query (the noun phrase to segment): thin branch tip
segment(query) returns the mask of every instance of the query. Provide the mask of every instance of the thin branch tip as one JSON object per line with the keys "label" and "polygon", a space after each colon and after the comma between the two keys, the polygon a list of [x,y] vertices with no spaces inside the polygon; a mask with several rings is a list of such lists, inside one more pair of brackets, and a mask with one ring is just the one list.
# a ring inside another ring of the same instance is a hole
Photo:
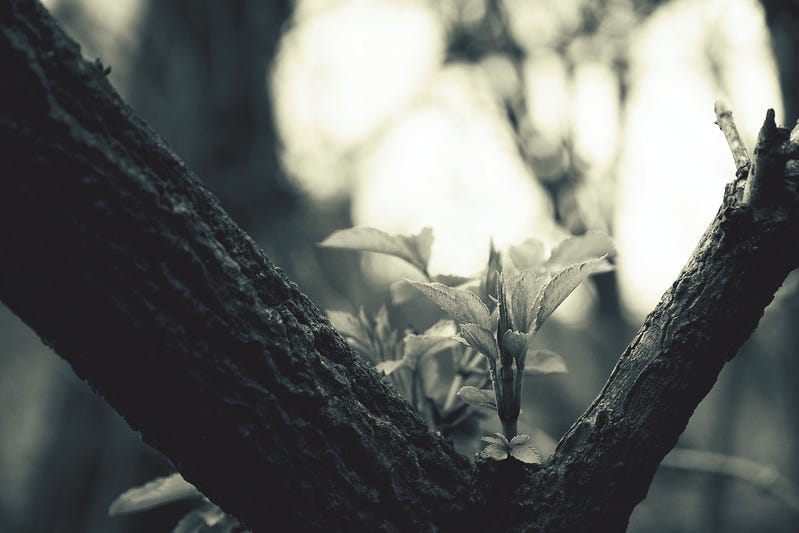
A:
{"label": "thin branch tip", "polygon": [[714,105],[714,110],[716,117],[716,123],[723,133],[726,139],[735,163],[737,170],[750,163],[748,152],[734,122],[732,112],[728,106],[721,100],[717,100]]}
{"label": "thin branch tip", "polygon": [[717,124],[721,117],[727,115],[732,115],[731,111],[724,101],[720,100],[716,100],[714,104],[714,111],[717,118]]}

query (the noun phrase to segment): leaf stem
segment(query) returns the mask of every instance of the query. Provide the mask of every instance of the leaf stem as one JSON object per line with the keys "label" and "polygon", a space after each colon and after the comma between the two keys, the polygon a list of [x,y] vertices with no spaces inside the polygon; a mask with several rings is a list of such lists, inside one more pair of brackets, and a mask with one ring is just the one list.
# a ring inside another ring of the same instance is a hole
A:
{"label": "leaf stem", "polygon": [[513,394],[514,398],[514,402],[511,414],[517,420],[520,413],[520,409],[522,392],[522,388],[524,376],[524,366],[517,365],[516,371],[514,377],[514,390]]}
{"label": "leaf stem", "polygon": [[517,434],[517,420],[515,419],[511,421],[501,420],[502,423],[503,433],[508,440],[509,441],[513,439]]}

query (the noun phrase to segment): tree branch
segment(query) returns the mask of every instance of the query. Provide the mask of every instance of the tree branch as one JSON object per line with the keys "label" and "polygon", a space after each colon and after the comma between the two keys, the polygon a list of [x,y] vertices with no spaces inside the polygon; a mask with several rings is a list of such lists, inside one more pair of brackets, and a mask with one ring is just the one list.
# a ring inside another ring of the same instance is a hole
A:
{"label": "tree branch", "polygon": [[[764,310],[789,272],[799,264],[799,202],[795,180],[782,178],[779,198],[772,197],[770,206],[745,204],[740,183],[748,178],[744,175],[729,184],[720,210],[675,283],[668,290],[621,357],[600,395],[562,438],[552,458],[541,468],[527,469],[526,480],[506,505],[520,506],[540,531],[595,531],[600,523],[603,531],[624,531],[634,506],[644,498],[659,463],[677,441],[697,405],[713,386],[723,365],[732,358],[756,326]],[[788,153],[795,153],[795,146],[759,142],[759,156],[768,161],[762,177],[772,183],[783,176]],[[481,476],[496,484],[496,479],[508,474],[491,465],[482,465]],[[768,113],[763,129],[772,130],[773,112]]]}
{"label": "tree branch", "polygon": [[130,111],[107,82],[101,65],[84,62],[78,50],[37,2],[0,0],[0,62],[4,70],[0,84],[0,166],[4,170],[0,198],[0,298],[53,348],[153,446],[165,453],[186,478],[219,505],[257,531],[280,529],[427,529],[431,523],[446,525],[465,502],[470,463],[441,439],[432,435],[404,401],[355,355],[314,306],[228,217],[195,177],[149,128]]}
{"label": "tree branch", "polygon": [[716,123],[719,127],[724,135],[729,147],[735,163],[736,169],[740,169],[750,163],[748,153],[745,145],[737,129],[737,127],[733,119],[732,111],[728,108],[724,102],[719,100],[715,102],[714,109],[716,117]]}
{"label": "tree branch", "polygon": [[711,388],[723,366],[751,333],[777,288],[798,262],[799,206],[794,178],[785,179],[785,159],[796,152],[794,145],[763,142],[761,174],[772,189],[756,203],[742,202],[742,176],[728,186],[722,207],[689,262],[620,359],[600,395],[563,438],[549,462],[527,468],[513,461],[479,463],[471,481],[468,461],[432,434],[390,387],[356,357],[314,305],[297,290],[230,219],[182,162],[129,110],[106,81],[101,64],[88,64],[38,3],[28,0],[0,0],[0,129],[2,184],[0,199],[0,299],[32,327],[153,446],[163,451],[186,477],[215,502],[256,530],[450,530],[458,528],[560,532],[623,530],[635,505],[644,497],[658,464],[677,441],[695,407]]}

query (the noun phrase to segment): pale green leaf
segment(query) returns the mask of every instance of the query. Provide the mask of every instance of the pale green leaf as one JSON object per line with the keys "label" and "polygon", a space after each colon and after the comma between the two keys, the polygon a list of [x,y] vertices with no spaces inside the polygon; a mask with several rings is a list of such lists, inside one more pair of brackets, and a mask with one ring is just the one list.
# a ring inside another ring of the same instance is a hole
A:
{"label": "pale green leaf", "polygon": [[520,332],[529,332],[534,325],[537,307],[544,287],[551,277],[547,274],[527,271],[502,276],[502,285],[513,329]]}
{"label": "pale green leaf", "polygon": [[606,234],[601,232],[592,231],[579,236],[574,236],[561,241],[553,250],[546,264],[547,269],[553,271],[557,271],[571,265],[591,259],[605,256],[612,257],[616,254],[615,246],[612,239]]}
{"label": "pale green leaf", "polygon": [[593,274],[612,270],[613,266],[603,257],[587,260],[567,267],[554,275],[543,289],[541,300],[536,319],[536,326],[539,327],[552,313],[574,290],[577,286],[589,276]]}
{"label": "pale green leaf", "polygon": [[326,314],[331,323],[338,332],[342,334],[350,345],[362,354],[373,360],[379,355],[375,353],[370,332],[371,327],[365,317],[363,308],[360,309],[360,317],[345,311],[333,310],[326,310]]}
{"label": "pale green leaf", "polygon": [[482,441],[487,443],[487,445],[482,451],[483,455],[491,459],[499,461],[507,459],[509,455],[510,448],[510,444],[505,436],[500,433],[496,433],[492,436],[488,436],[482,437]]}
{"label": "pale green leaf", "polygon": [[179,472],[169,476],[155,479],[141,486],[130,489],[118,497],[109,507],[109,515],[112,516],[145,510],[172,502],[190,498],[199,498],[203,495],[192,485],[183,479]]}
{"label": "pale green leaf", "polygon": [[542,463],[542,458],[539,452],[532,444],[528,435],[518,435],[510,441],[510,455],[520,461],[529,464]]}
{"label": "pale green leaf", "polygon": [[375,316],[374,330],[378,338],[382,340],[388,338],[391,332],[391,328],[389,322],[388,311],[385,305],[382,305],[379,309]]}
{"label": "pale green leaf", "polygon": [[524,333],[508,330],[503,334],[503,341],[505,348],[517,363],[517,365],[524,365],[528,351],[528,349],[534,337],[534,333]]}
{"label": "pale green leaf", "polygon": [[234,517],[229,515],[225,515],[221,522],[215,525],[208,533],[252,533],[248,530],[242,530],[241,525],[238,520]]}
{"label": "pale green leaf", "polygon": [[552,351],[540,349],[528,349],[524,369],[524,373],[530,375],[547,375],[568,373],[568,369],[565,359],[560,355]]}
{"label": "pale green leaf", "polygon": [[464,276],[449,274],[441,274],[433,276],[432,281],[441,283],[448,286],[458,288],[477,287],[479,284],[479,280],[474,276]]}
{"label": "pale green leaf", "polygon": [[497,293],[499,277],[502,271],[502,265],[501,256],[498,250],[494,246],[493,238],[490,242],[488,262],[482,278],[479,293],[484,302],[488,302],[492,300],[497,300]]}
{"label": "pale green leaf", "polygon": [[419,291],[414,288],[405,280],[401,279],[391,283],[389,287],[390,300],[393,305],[399,305],[407,302],[419,296]]}
{"label": "pale green leaf", "polygon": [[477,324],[487,329],[490,327],[490,314],[487,308],[477,295],[469,291],[452,288],[437,282],[431,283],[412,281],[407,282],[426,296],[459,323],[472,323]]}
{"label": "pale green leaf", "polygon": [[460,334],[467,344],[477,350],[486,357],[495,362],[499,358],[499,351],[496,339],[491,331],[483,328],[476,324],[461,324],[460,329]]}
{"label": "pale green leaf", "polygon": [[431,255],[432,245],[434,239],[432,229],[431,227],[423,227],[418,236],[406,237],[401,238],[411,241],[414,245],[421,264],[424,265],[424,269],[426,270]]}
{"label": "pale green leaf", "polygon": [[203,517],[200,509],[195,509],[184,515],[173,528],[172,533],[200,533],[207,525]]}
{"label": "pale green leaf", "polygon": [[221,520],[208,530],[208,533],[246,533],[250,533],[249,530],[242,530],[239,521],[235,517],[226,514]]}
{"label": "pale green leaf", "polygon": [[508,252],[511,260],[516,268],[520,270],[538,270],[546,263],[546,248],[541,241],[534,239],[528,239],[518,245],[509,247]]}
{"label": "pale green leaf", "polygon": [[496,410],[497,408],[495,395],[492,390],[481,389],[471,386],[467,386],[461,388],[458,392],[458,396],[464,401],[469,404],[481,407],[484,407]]}
{"label": "pale green leaf", "polygon": [[381,361],[375,365],[376,371],[381,371],[388,375],[403,367],[414,369],[422,357],[456,345],[457,341],[453,337],[456,331],[454,323],[449,320],[442,320],[432,326],[421,335],[406,333],[403,342],[403,353],[401,358]]}
{"label": "pale green leaf", "polygon": [[209,502],[204,505],[184,515],[180,520],[172,531],[172,533],[198,533],[204,531],[208,531],[205,527],[213,527],[215,531],[227,531],[218,527],[228,518],[233,518],[226,515],[224,511],[212,503]]}
{"label": "pale green leaf", "polygon": [[[392,305],[400,305],[420,296],[420,292],[409,284],[407,280],[402,279],[392,282],[389,287],[390,298]],[[455,287],[461,289],[477,288],[479,285],[479,281],[473,277],[469,277],[452,275],[437,275],[432,278],[433,281],[441,283],[450,287]]]}
{"label": "pale green leaf", "polygon": [[505,446],[509,446],[509,443],[507,439],[504,434],[500,433],[495,433],[492,435],[488,435],[481,438],[482,441],[488,444],[504,444]]}
{"label": "pale green leaf", "polygon": [[224,512],[221,508],[212,503],[209,503],[199,509],[202,517],[207,526],[216,526],[224,521],[230,522],[231,517]]}
{"label": "pale green leaf", "polygon": [[386,374],[386,375],[390,375],[399,368],[406,366],[408,360],[404,359],[399,359],[393,360],[382,361],[376,364],[375,368],[378,372],[382,372]]}
{"label": "pale green leaf", "polygon": [[356,227],[335,231],[318,245],[323,247],[375,252],[394,256],[403,259],[421,271],[426,273],[430,255],[431,245],[433,240],[432,229],[428,227],[423,228],[419,235],[414,236],[392,235],[371,227]]}
{"label": "pale green leaf", "polygon": [[231,531],[239,522],[233,517],[224,513],[220,508],[212,503],[209,502],[204,505],[186,514],[176,525],[171,533],[196,533],[208,531]]}
{"label": "pale green leaf", "polygon": [[499,461],[507,459],[509,455],[509,450],[507,446],[494,444],[489,444],[483,449],[482,453],[487,457],[491,459]]}
{"label": "pale green leaf", "polygon": [[512,446],[521,445],[527,443],[530,439],[529,435],[523,434],[519,434],[521,435],[517,435],[510,440],[509,445]]}
{"label": "pale green leaf", "polygon": [[426,334],[418,335],[408,333],[404,339],[404,349],[403,358],[409,368],[414,368],[419,360],[426,355],[435,353],[444,349],[457,345],[457,341],[450,335],[430,335]]}
{"label": "pale green leaf", "polygon": [[417,375],[422,385],[423,393],[427,398],[431,398],[438,404],[443,403],[449,390],[450,384],[452,379],[450,375],[442,375],[441,363],[438,358],[432,357],[428,357],[420,360],[417,366]]}
{"label": "pale green leaf", "polygon": [[326,313],[328,318],[335,329],[345,337],[358,338],[362,338],[366,336],[361,323],[357,316],[345,311],[335,310],[327,310]]}
{"label": "pale green leaf", "polygon": [[440,320],[423,332],[422,336],[435,337],[451,337],[456,334],[457,330],[455,323],[450,320]]}

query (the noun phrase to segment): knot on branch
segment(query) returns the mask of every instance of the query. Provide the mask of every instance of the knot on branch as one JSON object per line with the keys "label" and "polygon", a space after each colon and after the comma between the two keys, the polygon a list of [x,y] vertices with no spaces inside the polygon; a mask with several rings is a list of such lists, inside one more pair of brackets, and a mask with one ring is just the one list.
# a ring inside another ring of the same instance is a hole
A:
{"label": "knot on branch", "polygon": [[724,134],[736,165],[736,180],[726,189],[727,205],[742,205],[754,208],[761,208],[782,205],[796,205],[799,201],[797,193],[799,178],[799,123],[792,131],[776,125],[774,109],[769,109],[759,133],[751,162],[746,148],[739,134],[730,110],[723,102],[717,101],[715,105],[716,123]]}
{"label": "knot on branch", "polygon": [[783,193],[785,180],[785,169],[789,154],[793,151],[790,146],[784,146],[789,138],[789,130],[776,126],[774,109],[769,109],[758,136],[757,144],[754,151],[754,158],[747,179],[742,201],[746,204],[755,207],[765,207],[776,205],[780,200]]}

